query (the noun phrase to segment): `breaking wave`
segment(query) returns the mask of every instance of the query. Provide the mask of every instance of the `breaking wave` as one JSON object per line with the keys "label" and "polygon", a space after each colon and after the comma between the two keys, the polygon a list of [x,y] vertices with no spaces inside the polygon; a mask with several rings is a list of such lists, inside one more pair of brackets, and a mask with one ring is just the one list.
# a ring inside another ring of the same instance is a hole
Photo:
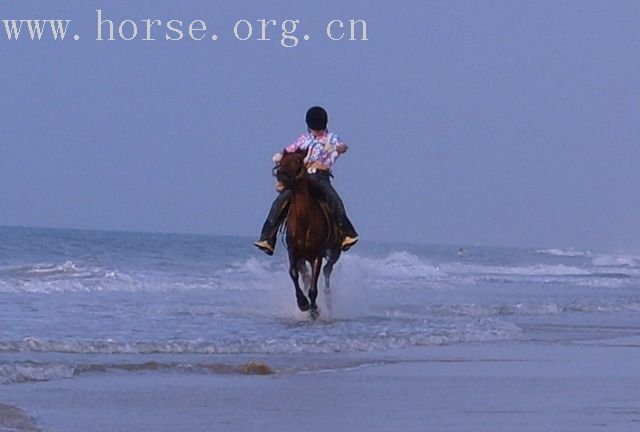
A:
{"label": "breaking wave", "polygon": [[217,286],[219,282],[215,279],[195,276],[187,278],[168,277],[160,272],[145,272],[125,271],[98,266],[84,265],[67,261],[62,264],[41,264],[19,267],[12,267],[0,269],[0,292],[9,292],[18,293],[23,292],[48,294],[53,293],[77,292],[157,292],[171,290],[208,289]]}
{"label": "breaking wave", "polygon": [[589,251],[582,251],[574,249],[562,249],[552,248],[550,249],[544,249],[535,251],[539,254],[554,256],[559,257],[581,257],[590,256],[593,254]]}
{"label": "breaking wave", "polygon": [[0,341],[0,353],[29,353],[50,352],[72,354],[282,354],[360,352],[381,351],[418,346],[440,345],[467,342],[482,342],[514,339],[520,337],[520,329],[515,325],[491,318],[481,318],[470,322],[466,321],[447,325],[423,323],[420,331],[400,327],[394,328],[378,327],[375,332],[364,334],[357,329],[351,332],[338,333],[300,332],[289,337],[281,336],[265,340],[257,337],[245,340],[221,342],[205,341],[152,341],[124,342],[113,340],[93,340],[61,341],[32,338],[16,341]]}
{"label": "breaking wave", "polygon": [[[640,258],[626,255],[594,255],[589,252],[569,251],[550,249],[542,252],[563,257],[589,257],[589,262],[581,264],[564,262],[556,263],[530,263],[509,266],[462,260],[438,262],[408,251],[394,251],[379,257],[361,256],[356,253],[347,254],[338,262],[337,267],[363,280],[372,282],[377,286],[393,287],[412,286],[441,287],[484,282],[546,282],[558,281],[579,285],[592,285],[607,278],[602,285],[610,285],[613,279],[640,276]],[[179,274],[162,268],[142,271],[136,269],[105,267],[98,264],[72,261],[0,268],[0,292],[60,293],[67,292],[154,292],[202,289],[260,290],[270,288],[269,282],[276,278],[283,280],[288,279],[286,260],[268,260],[250,257],[243,260],[232,260],[206,272],[201,271]]]}
{"label": "breaking wave", "polygon": [[73,378],[83,374],[111,372],[117,371],[134,372],[169,371],[188,373],[228,374],[259,375],[268,375],[275,372],[267,363],[252,361],[240,364],[208,363],[190,363],[149,361],[138,363],[93,363],[77,364],[41,363],[26,361],[0,364],[0,384],[11,384],[49,381]]}
{"label": "breaking wave", "polygon": [[32,382],[49,381],[59,379],[72,378],[75,374],[75,368],[71,366],[62,364],[40,364],[32,362],[20,362],[14,363],[0,364],[0,384],[23,383]]}
{"label": "breaking wave", "polygon": [[609,267],[637,268],[640,267],[640,257],[635,256],[623,255],[601,255],[593,258],[592,263],[594,266]]}

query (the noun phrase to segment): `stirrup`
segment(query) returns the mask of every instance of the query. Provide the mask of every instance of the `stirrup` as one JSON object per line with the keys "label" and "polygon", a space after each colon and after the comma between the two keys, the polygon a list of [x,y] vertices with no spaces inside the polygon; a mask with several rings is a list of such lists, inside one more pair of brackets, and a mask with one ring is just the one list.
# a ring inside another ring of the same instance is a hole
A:
{"label": "stirrup", "polygon": [[274,249],[272,245],[267,241],[269,240],[262,240],[254,242],[254,245],[271,257],[274,253]]}
{"label": "stirrup", "polygon": [[347,251],[358,242],[359,238],[357,237],[358,236],[354,237],[345,236],[345,237],[342,242],[341,247],[342,251]]}

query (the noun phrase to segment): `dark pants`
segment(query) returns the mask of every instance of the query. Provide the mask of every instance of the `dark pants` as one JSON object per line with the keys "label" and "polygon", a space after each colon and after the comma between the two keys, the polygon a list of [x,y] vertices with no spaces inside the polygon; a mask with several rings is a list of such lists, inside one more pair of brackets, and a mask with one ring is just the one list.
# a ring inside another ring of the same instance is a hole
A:
{"label": "dark pants", "polygon": [[[351,237],[359,236],[346,214],[343,202],[332,185],[330,179],[331,173],[323,171],[318,171],[308,177],[312,180],[311,193],[325,200],[329,205],[338,226],[344,235]],[[279,193],[272,205],[266,220],[263,226],[260,239],[267,240],[274,246],[278,228],[285,215],[285,210],[291,198],[291,190],[285,190]]]}

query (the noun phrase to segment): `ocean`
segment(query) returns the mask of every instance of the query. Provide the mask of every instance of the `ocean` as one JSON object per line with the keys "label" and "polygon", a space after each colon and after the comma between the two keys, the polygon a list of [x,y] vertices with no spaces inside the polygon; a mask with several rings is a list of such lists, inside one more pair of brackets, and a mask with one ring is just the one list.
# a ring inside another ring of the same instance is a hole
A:
{"label": "ocean", "polygon": [[74,379],[90,374],[162,372],[180,374],[211,374],[244,373],[248,362],[261,362],[272,372],[295,373],[356,367],[366,363],[366,353],[442,345],[545,342],[553,345],[585,340],[612,339],[636,334],[640,316],[640,256],[592,250],[488,247],[461,245],[443,246],[368,242],[364,240],[342,256],[335,269],[332,281],[332,305],[328,305],[321,287],[319,298],[321,317],[315,321],[297,310],[293,286],[289,278],[284,245],[279,240],[274,257],[265,256],[252,245],[253,239],[244,237],[0,227],[0,390],[33,382]]}

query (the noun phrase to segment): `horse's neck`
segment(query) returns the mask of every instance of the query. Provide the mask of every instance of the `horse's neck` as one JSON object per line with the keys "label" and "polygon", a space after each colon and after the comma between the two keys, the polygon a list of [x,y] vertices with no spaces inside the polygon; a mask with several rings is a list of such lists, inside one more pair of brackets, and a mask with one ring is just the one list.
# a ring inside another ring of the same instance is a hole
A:
{"label": "horse's neck", "polygon": [[293,186],[292,191],[292,202],[296,202],[294,207],[300,212],[311,206],[311,195],[309,191],[309,179],[301,179]]}
{"label": "horse's neck", "polygon": [[309,190],[309,179],[300,179],[292,188],[291,208],[289,218],[295,220],[295,225],[299,227],[301,223],[309,223],[309,219],[312,218],[315,210],[313,199]]}

